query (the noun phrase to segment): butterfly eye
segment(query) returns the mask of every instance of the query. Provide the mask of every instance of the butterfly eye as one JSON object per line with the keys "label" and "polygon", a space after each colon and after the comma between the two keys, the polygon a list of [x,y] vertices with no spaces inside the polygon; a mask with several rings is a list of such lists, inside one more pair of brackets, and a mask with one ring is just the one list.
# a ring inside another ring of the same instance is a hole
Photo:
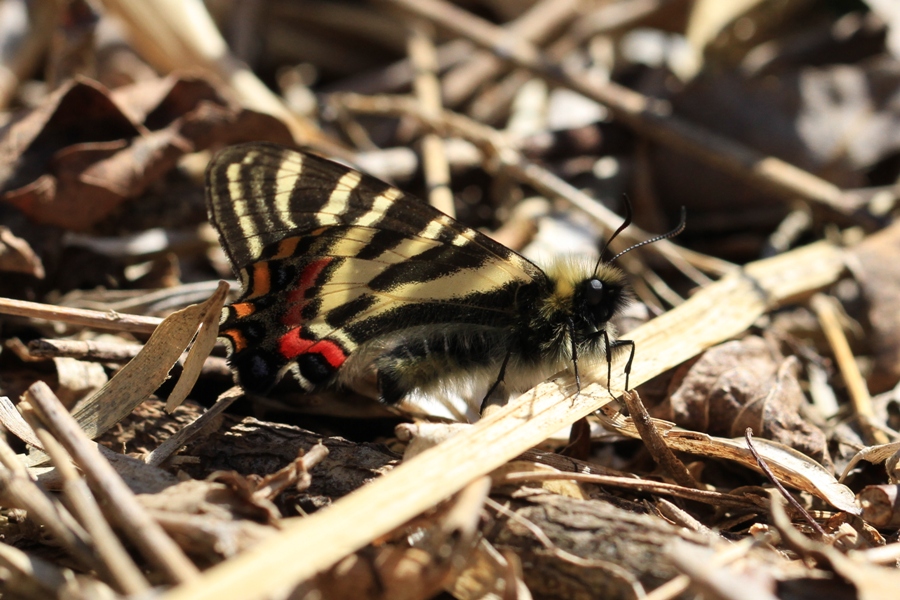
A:
{"label": "butterfly eye", "polygon": [[606,289],[602,281],[595,278],[587,281],[585,288],[585,299],[588,305],[594,306],[600,304],[604,299],[606,295]]}

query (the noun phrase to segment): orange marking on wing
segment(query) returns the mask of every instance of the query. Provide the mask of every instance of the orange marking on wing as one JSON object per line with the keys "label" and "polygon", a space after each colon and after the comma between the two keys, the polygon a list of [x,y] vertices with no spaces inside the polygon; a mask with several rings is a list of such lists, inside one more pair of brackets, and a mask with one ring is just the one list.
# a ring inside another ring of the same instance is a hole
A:
{"label": "orange marking on wing", "polygon": [[254,304],[249,302],[244,302],[240,303],[236,303],[231,305],[231,307],[234,312],[236,318],[243,318],[253,314],[255,312],[256,308]]}
{"label": "orange marking on wing", "polygon": [[219,337],[227,337],[232,343],[234,353],[238,353],[247,348],[248,344],[246,339],[240,330],[236,329],[227,329],[229,330],[219,331]]}
{"label": "orange marking on wing", "polygon": [[271,276],[268,262],[259,262],[251,265],[252,285],[252,294],[247,297],[252,298],[259,297],[269,293],[271,289]]}
{"label": "orange marking on wing", "polygon": [[281,259],[293,257],[300,239],[299,237],[290,237],[279,242],[277,253],[272,257],[275,259]]}

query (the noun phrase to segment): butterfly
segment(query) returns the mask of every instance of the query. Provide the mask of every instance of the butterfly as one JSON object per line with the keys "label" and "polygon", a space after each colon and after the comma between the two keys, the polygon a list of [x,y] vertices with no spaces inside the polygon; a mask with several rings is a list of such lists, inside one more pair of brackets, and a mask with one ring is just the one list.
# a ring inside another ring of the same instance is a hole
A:
{"label": "butterfly", "polygon": [[626,346],[631,348],[626,378],[635,349],[632,341],[618,339],[610,319],[628,303],[630,294],[623,272],[608,263],[570,258],[555,261],[543,269],[508,248],[391,185],[315,155],[263,142],[226,147],[213,158],[206,172],[206,193],[210,220],[242,286],[242,296],[223,310],[219,333],[230,349],[230,364],[240,385],[251,394],[264,395],[283,379],[291,378],[305,394],[331,389],[371,390],[385,403],[396,404],[411,394],[457,394],[478,401],[501,388],[506,394],[521,392],[569,366],[605,360],[610,370],[612,354]]}

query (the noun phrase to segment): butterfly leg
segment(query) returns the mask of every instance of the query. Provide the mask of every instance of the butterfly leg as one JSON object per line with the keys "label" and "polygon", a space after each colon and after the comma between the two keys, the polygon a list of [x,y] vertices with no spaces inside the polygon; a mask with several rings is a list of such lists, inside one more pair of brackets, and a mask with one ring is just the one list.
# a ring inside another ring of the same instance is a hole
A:
{"label": "butterfly leg", "polygon": [[500,387],[505,377],[506,369],[512,353],[512,349],[509,349],[501,365],[501,368],[495,381],[488,390],[483,399],[479,412],[484,413],[486,407],[489,405],[493,395]]}
{"label": "butterfly leg", "polygon": [[630,346],[629,356],[624,368],[625,378],[625,391],[629,391],[629,379],[632,367],[633,360],[635,353],[635,344],[633,340],[616,340],[607,346],[607,358],[610,371],[609,370],[609,375],[611,378],[611,367],[610,346],[612,350],[625,346]]}
{"label": "butterfly leg", "polygon": [[[624,372],[626,377],[625,384],[625,390],[629,390],[629,381],[635,350],[635,343],[631,340],[616,340],[611,342],[605,329],[592,334],[592,338],[598,336],[603,338],[605,354],[607,365],[607,391],[612,395],[611,387],[612,371],[612,362],[613,354],[616,349],[626,346],[630,346],[629,357],[624,368]],[[573,357],[574,355],[574,346],[573,348]],[[577,371],[576,373],[576,382],[577,380]]]}
{"label": "butterfly leg", "polygon": [[[580,394],[581,388],[580,375],[578,369],[578,360],[577,345],[575,339],[575,328],[574,321],[570,318],[568,322],[570,332],[571,350],[573,369],[575,377],[577,394]],[[607,349],[609,344],[607,339]],[[605,332],[603,332],[605,337]]]}

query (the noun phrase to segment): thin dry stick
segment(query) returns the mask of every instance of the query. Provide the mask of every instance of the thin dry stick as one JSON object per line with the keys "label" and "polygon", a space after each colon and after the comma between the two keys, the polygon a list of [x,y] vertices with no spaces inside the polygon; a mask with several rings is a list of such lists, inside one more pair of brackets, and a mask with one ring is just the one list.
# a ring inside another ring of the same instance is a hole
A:
{"label": "thin dry stick", "polygon": [[[537,2],[516,19],[501,26],[510,35],[537,43],[542,43],[555,31],[569,23],[576,16],[581,0],[542,0]],[[453,68],[446,74],[442,83],[443,94],[448,106],[455,107],[469,98],[482,85],[493,80],[507,68],[501,59],[486,51],[474,52],[469,60]]]}
{"label": "thin dry stick", "polygon": [[529,482],[566,480],[620,488],[640,492],[672,496],[709,504],[715,506],[725,506],[753,510],[759,512],[765,512],[766,508],[743,496],[699,489],[668,483],[634,478],[582,473],[527,472],[515,473],[504,474],[500,481],[504,484],[513,484]]}
{"label": "thin dry stick", "polygon": [[[29,342],[22,352],[18,346],[13,346],[13,351],[23,360],[30,361],[43,360],[59,357],[68,357],[86,361],[109,362],[126,362],[137,356],[144,346],[140,344],[135,344],[89,340],[77,340],[40,338]],[[216,376],[230,378],[232,373],[224,357],[208,356],[204,361],[202,372],[204,376]],[[187,356],[185,352],[178,360],[179,365],[183,366]]]}
{"label": "thin dry stick", "polygon": [[525,40],[511,37],[505,30],[443,0],[390,0],[390,2],[463,37],[507,60],[552,82],[572,89],[608,107],[615,117],[644,136],[679,151],[688,153],[710,165],[790,200],[801,198],[846,217],[854,217],[857,208],[837,186],[775,157],[769,156],[675,116],[668,102],[652,99],[612,82],[601,82],[571,75],[550,61],[533,45]]}
{"label": "thin dry stick", "polygon": [[25,509],[33,520],[42,525],[65,550],[72,557],[88,569],[102,568],[91,547],[88,534],[65,507],[50,497],[48,493],[31,478],[26,468],[19,460],[4,438],[0,437],[0,480],[4,504]]}
{"label": "thin dry stick", "polygon": [[177,0],[160,0],[148,3],[141,0],[104,0],[105,7],[120,17],[130,34],[130,41],[148,62],[164,72],[180,69],[195,69],[199,66],[206,67],[231,86],[244,106],[280,119],[289,129],[298,143],[315,144],[340,156],[344,151],[327,138],[314,123],[291,112],[280,97],[276,95],[243,63],[233,56],[211,17],[201,2]]}
{"label": "thin dry stick", "polygon": [[868,562],[879,564],[894,565],[900,558],[900,543],[892,543],[877,547],[851,551],[850,555],[854,558],[858,557]]}
{"label": "thin dry stick", "polygon": [[141,594],[149,591],[151,586],[115,534],[99,508],[84,479],[76,471],[69,456],[48,430],[36,422],[30,422],[33,428],[63,480],[63,492],[82,524],[90,534],[100,559],[104,579],[117,587],[118,591],[127,594]]}
{"label": "thin dry stick", "polygon": [[662,436],[656,429],[637,391],[626,391],[622,396],[631,418],[653,460],[671,477],[681,486],[697,489],[702,489],[683,463],[679,460],[665,442]]}
{"label": "thin dry stick", "polygon": [[[444,500],[476,478],[486,474],[538,444],[556,432],[611,401],[604,381],[607,366],[582,372],[583,381],[594,381],[577,394],[571,377],[544,382],[490,416],[398,466],[383,477],[341,499],[325,510],[287,524],[283,531],[248,550],[204,572],[199,580],[171,589],[165,600],[218,600],[223,597],[260,598],[307,579]],[[696,355],[711,346],[745,331],[772,305],[833,283],[844,270],[844,252],[823,242],[746,266],[744,271],[729,275],[700,291],[683,304],[630,333],[638,348],[630,378],[636,386]],[[329,540],[298,562],[296,549],[313,540]],[[617,371],[611,386],[620,391],[625,377]]]}
{"label": "thin dry stick", "polygon": [[626,582],[631,586],[635,598],[642,598],[646,595],[641,584],[634,575],[616,563],[599,559],[583,558],[558,547],[540,527],[528,519],[488,497],[485,505],[523,526],[549,551],[556,557],[568,563],[584,568],[590,568],[601,569]]}
{"label": "thin dry stick", "polygon": [[[500,121],[522,87],[535,76],[527,70],[518,68],[510,73],[501,81],[494,84],[491,89],[473,100],[467,114],[479,121],[489,123]],[[577,44],[573,40],[572,31],[579,28],[580,18],[559,38],[545,48],[546,56],[555,61],[559,61],[570,55]],[[512,23],[506,23],[504,29],[508,27]],[[532,39],[526,35],[524,39]],[[499,58],[493,57],[499,62]]]}
{"label": "thin dry stick", "polygon": [[[691,577],[682,574],[669,581],[648,593],[644,600],[670,600],[678,596],[687,590],[691,583]],[[755,541],[752,539],[746,539],[727,547],[722,551],[715,554],[710,561],[712,567],[719,567],[727,565],[740,559],[747,555]]]}
{"label": "thin dry stick", "polygon": [[[440,86],[437,76],[438,60],[433,43],[426,31],[428,24],[417,22],[412,25],[408,42],[408,52],[411,62],[415,67],[414,90],[424,113],[436,118],[443,110],[440,92]],[[450,169],[441,137],[432,132],[424,135],[421,143],[423,168],[430,204],[451,217],[455,216],[455,210],[453,196],[450,186]]]}
{"label": "thin dry stick", "polygon": [[676,3],[681,0],[630,0],[628,1],[601,5],[578,20],[569,33],[573,44],[567,51],[570,51],[597,35],[610,35],[620,31],[626,31],[634,28],[670,4]]}
{"label": "thin dry stick", "polygon": [[153,466],[160,466],[172,455],[176,452],[216,417],[221,414],[224,410],[244,394],[240,388],[234,387],[220,395],[216,403],[192,422],[178,430],[143,459],[147,464]]}
{"label": "thin dry stick", "polygon": [[833,301],[821,294],[817,294],[810,300],[810,305],[814,310],[831,347],[849,393],[854,410],[862,425],[863,432],[869,445],[878,444],[886,444],[890,441],[885,433],[872,426],[874,415],[872,400],[865,381],[861,374],[843,330]]}
{"label": "thin dry stick", "polygon": [[39,338],[29,342],[27,348],[27,356],[31,359],[44,359],[60,357],[67,357],[87,361],[122,362],[130,360],[139,353],[144,346],[140,344],[111,342],[90,340],[60,340]]}
{"label": "thin dry stick", "polygon": [[0,298],[0,314],[7,314],[51,321],[55,321],[97,328],[138,333],[152,333],[158,325],[162,322],[161,318],[123,314],[112,311],[105,312],[57,306],[4,298]]}
{"label": "thin dry stick", "polygon": [[170,581],[180,583],[195,580],[199,572],[184,554],[181,549],[149,515],[136,500],[134,495],[97,449],[95,444],[88,439],[73,418],[65,409],[46,384],[40,381],[29,387],[28,402],[33,405],[41,419],[59,440],[85,475],[107,510],[111,511],[121,528],[147,559],[163,572]]}
{"label": "thin dry stick", "polygon": [[5,571],[3,585],[4,596],[8,595],[12,598],[58,598],[67,597],[60,593],[70,580],[68,573],[54,564],[34,556],[29,555],[16,548],[5,543],[0,543],[0,568]]}
{"label": "thin dry stick", "polygon": [[752,442],[752,428],[748,427],[745,431],[745,437],[750,451],[753,455],[760,469],[781,494],[804,518],[819,535],[822,539],[826,539],[828,535],[818,522],[813,518],[805,508],[801,506],[794,496],[788,492],[770,469],[767,463],[758,453]]}

